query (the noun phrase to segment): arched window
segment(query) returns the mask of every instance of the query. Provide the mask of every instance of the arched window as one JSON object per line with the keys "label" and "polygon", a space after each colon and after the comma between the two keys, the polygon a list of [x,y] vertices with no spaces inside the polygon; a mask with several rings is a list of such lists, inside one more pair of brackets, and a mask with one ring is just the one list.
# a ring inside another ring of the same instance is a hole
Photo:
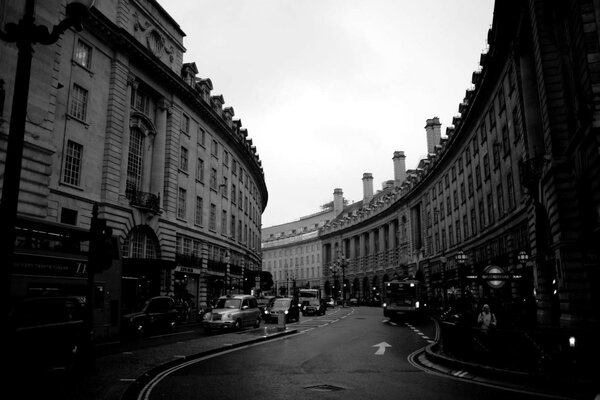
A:
{"label": "arched window", "polygon": [[139,226],[132,229],[131,231],[124,241],[122,251],[122,256],[125,258],[148,259],[154,259],[159,258],[159,252],[158,241],[153,231],[148,226]]}

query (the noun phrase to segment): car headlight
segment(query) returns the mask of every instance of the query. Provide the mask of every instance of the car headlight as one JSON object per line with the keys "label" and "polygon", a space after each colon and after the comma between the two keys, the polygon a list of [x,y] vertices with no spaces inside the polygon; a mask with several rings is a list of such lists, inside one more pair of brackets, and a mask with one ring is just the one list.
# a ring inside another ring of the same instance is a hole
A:
{"label": "car headlight", "polygon": [[269,311],[268,310],[264,310],[264,314],[268,315],[269,313]]}
{"label": "car headlight", "polygon": [[286,310],[285,309],[284,314],[288,314],[288,310]]}
{"label": "car headlight", "polygon": [[415,308],[419,308],[420,307],[420,303],[421,302],[417,301],[415,303]]}
{"label": "car headlight", "polygon": [[211,318],[212,313],[210,312],[206,312],[203,316],[203,320],[210,320]]}
{"label": "car headlight", "polygon": [[387,303],[384,302],[383,304],[383,308],[386,308],[387,307]]}
{"label": "car headlight", "polygon": [[222,316],[222,320],[231,320],[232,318],[232,314],[223,314]]}

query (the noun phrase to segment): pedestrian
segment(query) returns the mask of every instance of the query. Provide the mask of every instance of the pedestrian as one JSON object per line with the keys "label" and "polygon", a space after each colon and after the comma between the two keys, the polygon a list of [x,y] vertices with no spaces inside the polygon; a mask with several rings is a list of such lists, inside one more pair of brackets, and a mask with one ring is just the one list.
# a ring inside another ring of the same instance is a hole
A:
{"label": "pedestrian", "polygon": [[478,316],[478,326],[485,332],[496,327],[497,321],[495,315],[492,313],[488,304],[484,304],[482,310]]}

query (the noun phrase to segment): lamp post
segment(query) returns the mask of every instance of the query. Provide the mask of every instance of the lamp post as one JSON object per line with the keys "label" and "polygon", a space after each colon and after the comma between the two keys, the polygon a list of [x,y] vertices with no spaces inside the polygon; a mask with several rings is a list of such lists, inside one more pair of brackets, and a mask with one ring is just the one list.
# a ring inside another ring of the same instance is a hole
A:
{"label": "lamp post", "polygon": [[230,291],[230,263],[231,259],[229,251],[226,251],[225,254],[226,269],[225,272],[225,283],[224,281],[225,289],[225,295],[228,295]]}
{"label": "lamp post", "polygon": [[333,296],[336,300],[337,298],[336,287],[337,273],[339,269],[339,266],[338,266],[336,261],[334,261],[330,267],[331,272],[333,273],[333,277],[334,281],[333,282]]}
{"label": "lamp post", "polygon": [[460,276],[461,290],[461,295],[464,299],[465,294],[464,285],[464,278],[463,280],[464,272],[464,266],[466,263],[467,256],[466,255],[462,250],[458,250],[460,251],[456,254],[455,259],[456,263],[457,263]]}
{"label": "lamp post", "polygon": [[334,261],[331,267],[330,267],[334,275],[334,290],[335,288],[336,275],[341,268],[342,274],[342,307],[346,306],[345,305],[345,291],[346,287],[345,282],[345,269],[347,266],[347,260],[340,256],[338,256],[337,260]]}
{"label": "lamp post", "polygon": [[443,293],[444,307],[448,306],[447,305],[447,301],[446,276],[446,269],[447,259],[444,255],[440,257],[440,262],[442,266],[442,273],[443,271],[442,280],[442,285]]}
{"label": "lamp post", "polygon": [[[5,281],[2,289],[6,297],[10,297],[11,281],[11,272],[14,261],[14,252],[16,236],[16,220],[21,172],[28,99],[33,51],[33,45],[39,43],[45,45],[54,44],[66,30],[73,26],[79,32],[82,28],[82,23],[94,1],[90,0],[86,2],[74,1],[66,6],[66,18],[53,27],[51,32],[44,26],[35,25],[35,0],[26,0],[24,15],[18,23],[9,23],[5,25],[4,31],[0,30],[0,39],[7,42],[16,43],[18,50],[9,133],[5,159],[2,195],[0,206],[0,220],[3,226],[0,235],[0,258],[5,266],[2,272]],[[8,301],[5,301],[3,307],[7,307]]]}

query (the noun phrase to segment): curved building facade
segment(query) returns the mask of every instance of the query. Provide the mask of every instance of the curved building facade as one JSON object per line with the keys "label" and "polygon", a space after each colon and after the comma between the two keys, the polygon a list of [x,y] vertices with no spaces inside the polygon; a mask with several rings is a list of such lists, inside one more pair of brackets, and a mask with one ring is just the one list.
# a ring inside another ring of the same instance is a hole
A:
{"label": "curved building facade", "polygon": [[[268,194],[260,159],[248,133],[222,96],[212,94],[213,85],[210,79],[200,78],[195,63],[183,63],[185,33],[155,0],[141,2],[96,2],[81,31],[67,30],[56,45],[36,45],[32,68],[25,147],[18,212],[20,218],[67,232],[88,232],[94,204],[98,205],[98,217],[106,220],[120,246],[120,253],[109,270],[96,274],[96,304],[99,330],[116,331],[120,314],[134,308],[149,296],[165,294],[188,300],[195,307],[223,293],[244,291],[243,282],[257,275],[261,267],[260,247],[261,215],[267,204]],[[40,250],[19,243],[12,279],[14,297],[20,297],[49,292],[78,295],[85,288],[86,248],[78,248],[77,261],[54,246]],[[0,54],[6,99],[13,98],[16,48],[0,41]],[[65,16],[64,2],[48,1],[36,4],[36,23],[52,26]],[[0,159],[5,159],[10,111],[6,100],[0,117]],[[19,20],[21,10],[12,2],[1,2],[0,25]]]}
{"label": "curved building facade", "polygon": [[331,282],[342,276],[346,284],[346,297],[378,298],[385,282],[395,276],[411,275],[426,282],[431,303],[439,305],[463,299],[492,301],[501,310],[527,322],[567,326],[594,324],[598,322],[599,258],[600,206],[598,104],[593,94],[598,83],[598,19],[591,1],[548,2],[532,1],[496,1],[493,24],[488,34],[488,51],[481,55],[481,68],[473,73],[472,83],[459,107],[459,113],[442,139],[438,117],[426,121],[428,157],[387,188],[370,197],[367,190],[363,202],[348,207],[319,232],[323,245],[324,280]]}

